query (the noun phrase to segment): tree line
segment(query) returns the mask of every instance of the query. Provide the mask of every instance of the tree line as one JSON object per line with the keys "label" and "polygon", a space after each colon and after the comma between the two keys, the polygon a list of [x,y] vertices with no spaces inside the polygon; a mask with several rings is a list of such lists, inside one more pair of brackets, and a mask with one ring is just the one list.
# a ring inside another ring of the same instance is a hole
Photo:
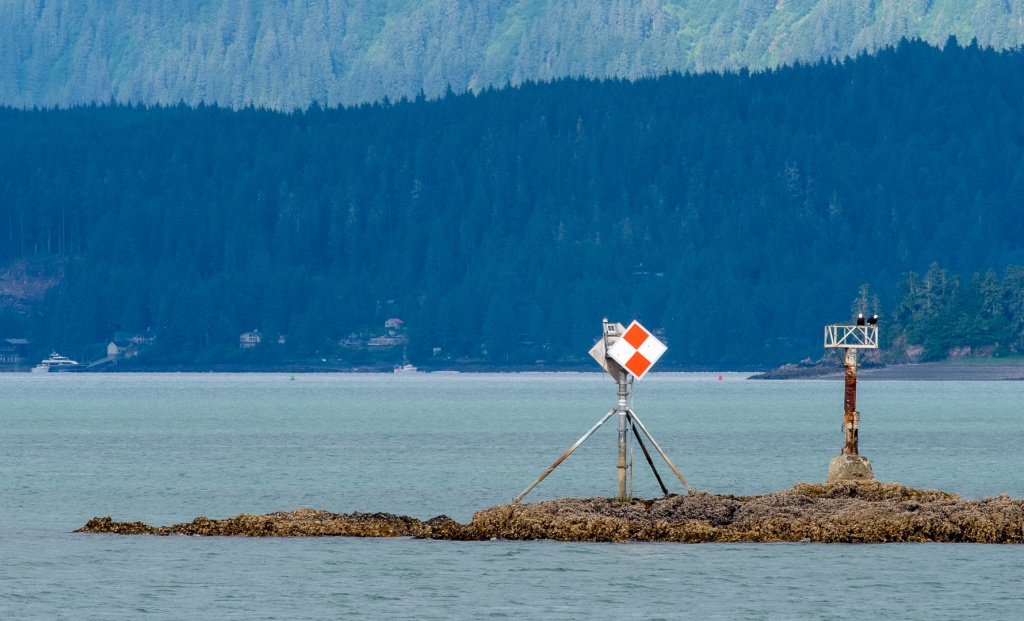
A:
{"label": "tree line", "polygon": [[[0,265],[28,264],[61,276],[43,300],[0,310],[0,337],[27,336],[37,348],[73,352],[107,343],[114,332],[150,329],[159,336],[149,356],[163,364],[198,364],[246,355],[363,361],[372,354],[337,345],[348,333],[370,334],[391,316],[406,321],[409,359],[492,364],[583,363],[603,318],[634,319],[662,332],[670,347],[663,364],[681,366],[764,365],[820,354],[820,326],[847,318],[851,294],[867,281],[887,308],[895,308],[903,275],[938,262],[955,275],[1024,264],[1024,65],[1022,52],[996,52],[950,40],[942,49],[907,41],[875,55],[759,73],[671,75],[634,81],[571,79],[463,94],[283,113],[253,107],[94,105],[66,109],[0,110]],[[258,354],[238,352],[238,334],[253,329],[287,336],[287,345]],[[1018,324],[992,322],[992,329],[1013,332]],[[928,316],[902,310],[895,321]]]}
{"label": "tree line", "polygon": [[330,107],[426,94],[429,98],[441,97],[448,85],[457,93],[569,77],[639,79],[668,72],[709,72],[763,69],[823,59],[839,60],[895,44],[902,38],[920,38],[939,45],[950,35],[996,49],[1014,49],[1024,44],[1024,6],[1019,2],[984,0],[830,0],[772,2],[744,0],[425,0],[410,2],[375,0],[291,0],[287,2],[256,2],[249,0],[136,0],[132,2],[24,0],[0,3],[0,104],[29,108],[110,102],[156,104],[214,104],[233,109],[253,105],[288,111],[307,108],[314,101]]}
{"label": "tree line", "polygon": [[1019,356],[1024,354],[1024,265],[1009,265],[1000,273],[993,269],[976,272],[967,279],[933,264],[924,273],[908,272],[897,286],[902,295],[891,314],[891,334],[887,337],[890,358],[896,361],[911,360],[922,361],[971,356],[998,357]]}

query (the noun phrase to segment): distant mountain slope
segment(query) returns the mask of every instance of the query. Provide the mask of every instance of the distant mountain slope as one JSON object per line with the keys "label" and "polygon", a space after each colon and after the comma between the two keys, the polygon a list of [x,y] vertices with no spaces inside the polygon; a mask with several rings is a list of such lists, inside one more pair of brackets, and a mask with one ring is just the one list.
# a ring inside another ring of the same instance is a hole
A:
{"label": "distant mountain slope", "polygon": [[[18,274],[64,274],[29,315],[0,308],[0,338],[19,336],[77,358],[92,345],[102,352],[115,332],[152,329],[159,338],[152,354],[167,362],[232,360],[242,331],[287,336],[287,346],[262,352],[321,358],[371,356],[339,345],[351,333],[370,335],[393,316],[406,322],[410,360],[466,359],[488,364],[585,361],[603,315],[663,329],[670,348],[663,363],[724,365],[776,363],[820,354],[822,324],[847,318],[861,283],[865,309],[874,312],[873,291],[888,322],[897,282],[908,285],[899,320],[946,331],[959,317],[999,335],[999,346],[1024,351],[1024,269],[960,284],[951,276],[1024,262],[1024,54],[949,45],[942,52],[917,41],[844,63],[827,63],[754,74],[671,76],[634,81],[565,80],[424,101],[289,113],[200,107],[89,106],[67,110],[0,110],[0,266],[25,261]],[[952,271],[930,270],[919,280],[903,276],[909,269],[922,273],[933,260]],[[936,351],[959,341],[955,332],[927,346]]]}
{"label": "distant mountain slope", "polygon": [[313,100],[330,106],[417,95],[439,96],[449,83],[454,91],[570,76],[637,78],[661,73],[766,67],[854,55],[916,36],[940,45],[951,33],[966,43],[975,37],[983,47],[1016,48],[1024,42],[1024,0],[293,0],[287,3],[246,0],[4,0],[0,2],[0,103],[20,107],[66,105],[91,102],[214,103],[235,108],[251,104],[278,109],[305,108]]}

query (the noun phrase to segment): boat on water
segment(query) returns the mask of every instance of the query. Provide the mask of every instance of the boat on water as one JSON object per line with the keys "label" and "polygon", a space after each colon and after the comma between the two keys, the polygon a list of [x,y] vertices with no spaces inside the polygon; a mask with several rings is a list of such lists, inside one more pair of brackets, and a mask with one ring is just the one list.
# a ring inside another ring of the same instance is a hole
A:
{"label": "boat on water", "polygon": [[84,369],[84,365],[82,365],[78,362],[67,357],[61,355],[56,352],[52,352],[50,356],[42,361],[32,369],[32,373],[45,373],[53,371],[63,372],[64,371],[75,371]]}
{"label": "boat on water", "polygon": [[403,351],[403,363],[400,365],[395,365],[393,372],[396,374],[403,374],[418,373],[418,369],[408,361],[405,351]]}

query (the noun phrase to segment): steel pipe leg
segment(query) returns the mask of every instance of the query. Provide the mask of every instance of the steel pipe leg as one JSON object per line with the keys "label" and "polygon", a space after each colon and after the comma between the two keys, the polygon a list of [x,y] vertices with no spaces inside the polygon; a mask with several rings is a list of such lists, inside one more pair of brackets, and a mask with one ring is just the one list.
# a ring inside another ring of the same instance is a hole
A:
{"label": "steel pipe leg", "polygon": [[602,425],[613,415],[617,412],[617,408],[612,410],[607,414],[582,437],[564,454],[557,460],[533,483],[512,501],[515,505],[524,497],[581,445]]}
{"label": "steel pipe leg", "polygon": [[642,440],[635,424],[632,427],[633,433],[637,441],[641,448],[644,455],[656,478],[659,485],[666,496],[669,494],[668,490],[655,466],[651,456]]}
{"label": "steel pipe leg", "polygon": [[648,438],[654,447],[665,461],[670,468],[676,475],[686,489],[688,493],[692,493],[693,490],[684,477],[674,465],[653,437],[633,411],[629,409],[629,414],[635,423]]}

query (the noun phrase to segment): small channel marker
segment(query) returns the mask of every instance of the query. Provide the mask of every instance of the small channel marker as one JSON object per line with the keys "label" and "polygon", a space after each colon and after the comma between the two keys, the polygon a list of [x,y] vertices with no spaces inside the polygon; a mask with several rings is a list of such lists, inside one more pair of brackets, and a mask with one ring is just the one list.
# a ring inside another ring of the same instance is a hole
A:
{"label": "small channel marker", "polygon": [[618,405],[602,418],[532,484],[512,501],[517,504],[523,498],[594,433],[613,415],[618,414],[618,481],[617,500],[629,500],[632,496],[631,489],[627,490],[627,469],[631,473],[632,459],[627,460],[629,431],[633,434],[665,495],[669,493],[640,434],[641,431],[688,491],[692,491],[690,486],[627,403],[633,381],[642,379],[668,348],[636,321],[632,322],[628,329],[604,319],[602,336],[588,353],[616,380],[618,388]]}

